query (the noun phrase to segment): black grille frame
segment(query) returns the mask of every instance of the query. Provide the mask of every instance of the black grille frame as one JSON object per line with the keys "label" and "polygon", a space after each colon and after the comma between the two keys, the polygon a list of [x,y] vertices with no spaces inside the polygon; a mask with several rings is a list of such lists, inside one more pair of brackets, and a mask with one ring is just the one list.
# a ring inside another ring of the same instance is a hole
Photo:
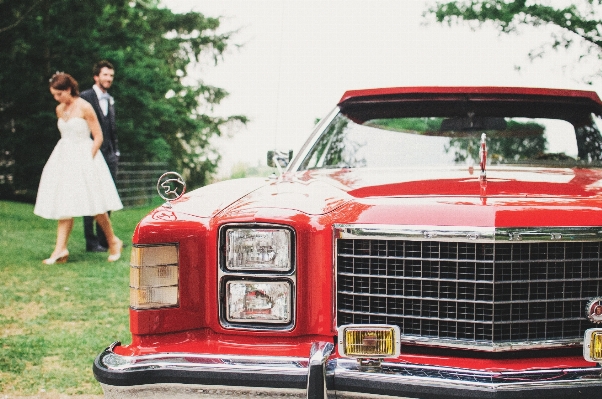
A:
{"label": "black grille frame", "polygon": [[349,324],[389,324],[399,326],[403,340],[420,343],[473,348],[481,350],[500,351],[538,347],[563,346],[581,344],[585,329],[596,326],[586,318],[586,304],[602,294],[602,239],[599,228],[522,229],[472,232],[468,229],[412,228],[359,228],[346,225],[335,228],[337,301],[336,306],[337,326]]}

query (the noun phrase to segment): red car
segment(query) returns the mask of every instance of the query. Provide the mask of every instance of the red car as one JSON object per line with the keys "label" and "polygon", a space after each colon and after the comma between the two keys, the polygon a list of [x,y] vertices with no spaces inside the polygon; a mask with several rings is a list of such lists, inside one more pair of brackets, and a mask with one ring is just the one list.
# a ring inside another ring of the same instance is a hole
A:
{"label": "red car", "polygon": [[171,185],[185,183],[177,176],[158,185],[176,197],[144,218],[134,232],[131,265],[131,345],[113,344],[96,358],[93,371],[108,398],[161,397],[248,397],[359,398],[372,397],[437,398],[599,398],[602,394],[602,329],[596,328],[602,321],[602,101],[593,91],[498,87],[403,87],[346,92],[333,112],[323,119],[295,157],[271,151],[267,160],[279,169],[279,176],[224,181],[183,194]]}

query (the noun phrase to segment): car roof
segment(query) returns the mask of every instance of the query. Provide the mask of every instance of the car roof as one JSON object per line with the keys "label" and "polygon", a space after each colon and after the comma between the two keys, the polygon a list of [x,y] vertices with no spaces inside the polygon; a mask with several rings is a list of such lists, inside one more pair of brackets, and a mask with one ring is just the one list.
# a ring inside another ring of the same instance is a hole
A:
{"label": "car roof", "polygon": [[593,91],[562,89],[515,87],[477,86],[416,86],[414,87],[403,87],[381,88],[354,90],[346,91],[340,100],[339,105],[350,102],[354,102],[361,99],[366,100],[370,99],[375,100],[400,99],[406,97],[416,98],[416,96],[423,96],[427,99],[435,97],[444,97],[462,95],[466,95],[472,97],[498,99],[513,97],[554,97],[573,98],[583,100],[589,100],[601,106],[602,102],[597,93]]}
{"label": "car roof", "polygon": [[483,116],[526,117],[563,119],[571,122],[582,121],[590,112],[602,116],[602,102],[596,92],[580,90],[515,87],[476,86],[462,87],[429,86],[425,87],[401,87],[355,90],[347,91],[338,104],[340,111],[359,124],[371,119],[428,116],[451,117],[476,113]]}

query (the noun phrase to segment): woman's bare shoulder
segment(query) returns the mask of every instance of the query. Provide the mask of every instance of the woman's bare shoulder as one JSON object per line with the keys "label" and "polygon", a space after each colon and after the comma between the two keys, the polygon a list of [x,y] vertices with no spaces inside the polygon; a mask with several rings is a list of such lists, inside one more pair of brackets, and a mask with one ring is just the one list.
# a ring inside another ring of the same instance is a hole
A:
{"label": "woman's bare shoulder", "polygon": [[84,99],[80,97],[78,97],[77,102],[78,100],[78,105],[84,109],[93,110],[93,108],[91,104],[87,101]]}
{"label": "woman's bare shoulder", "polygon": [[83,114],[84,118],[91,121],[97,119],[97,117],[92,105],[84,99],[78,98],[80,108]]}
{"label": "woman's bare shoulder", "polygon": [[56,106],[55,111],[56,115],[58,116],[62,115],[63,110],[65,106],[63,103],[60,103]]}

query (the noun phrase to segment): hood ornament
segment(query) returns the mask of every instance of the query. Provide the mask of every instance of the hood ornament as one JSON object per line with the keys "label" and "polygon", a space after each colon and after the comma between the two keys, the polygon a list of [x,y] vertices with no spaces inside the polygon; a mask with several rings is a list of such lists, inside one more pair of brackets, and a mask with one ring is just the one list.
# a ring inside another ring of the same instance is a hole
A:
{"label": "hood ornament", "polygon": [[163,206],[171,208],[171,202],[176,200],[182,197],[186,190],[186,184],[183,178],[178,173],[174,172],[166,172],[158,178],[157,187],[157,191],[159,195],[162,199],[167,202]]}
{"label": "hood ornament", "polygon": [[481,171],[480,176],[479,181],[480,179],[480,196],[482,205],[487,205],[487,190],[486,169],[487,155],[486,134],[482,132],[479,153],[480,165]]}
{"label": "hood ornament", "polygon": [[486,171],[487,153],[486,138],[486,134],[482,133],[481,137],[481,141],[480,145],[479,154],[481,173],[481,179],[485,180],[486,178]]}

